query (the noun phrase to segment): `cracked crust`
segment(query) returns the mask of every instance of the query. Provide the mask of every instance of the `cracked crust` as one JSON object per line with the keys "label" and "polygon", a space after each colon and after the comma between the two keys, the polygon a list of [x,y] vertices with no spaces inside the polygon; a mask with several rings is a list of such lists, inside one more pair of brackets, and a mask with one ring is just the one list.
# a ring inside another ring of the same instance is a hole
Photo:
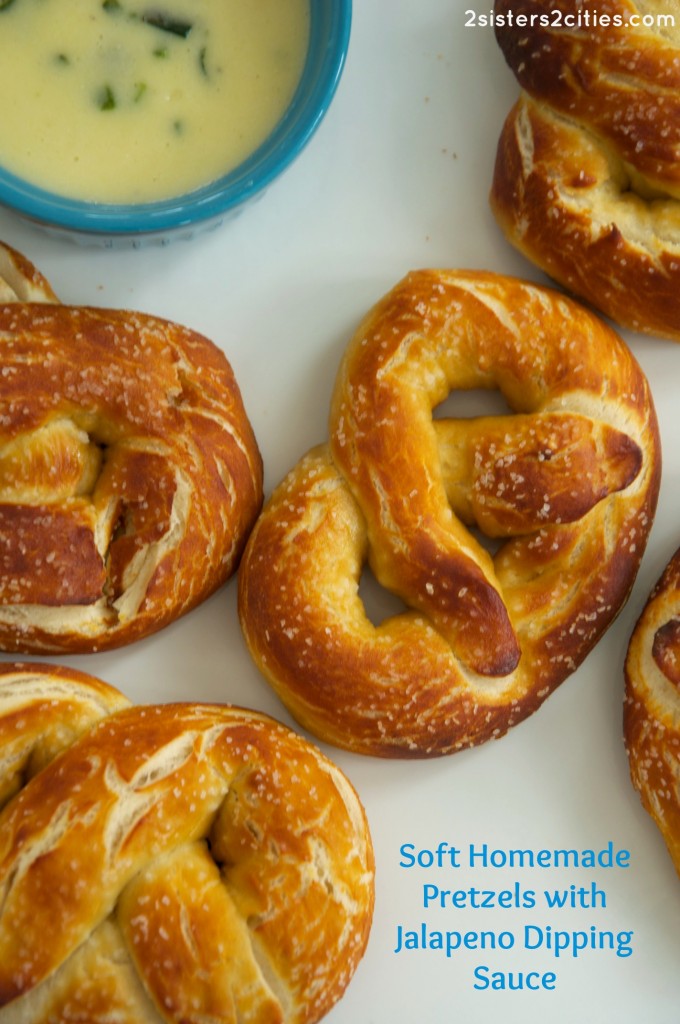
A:
{"label": "cracked crust", "polygon": [[60,305],[46,289],[39,290],[22,257],[0,247],[16,297],[0,307],[0,649],[23,653],[92,651],[121,646],[161,628],[199,603],[228,579],[236,567],[247,534],[259,510],[262,496],[262,463],[231,367],[213,343],[184,327],[140,313]]}
{"label": "cracked crust", "polygon": [[[647,381],[626,346],[606,324],[560,294],[510,278],[483,272],[430,270],[410,273],[367,315],[350,344],[337,377],[330,418],[331,440],[308,453],[272,494],[249,539],[239,573],[239,611],[245,638],[258,667],[299,722],[323,739],[359,753],[393,757],[423,757],[447,754],[500,736],[531,713],[574,671],[616,616],[629,594],[651,527],[659,489],[660,453],[657,423]],[[499,390],[510,409],[507,415],[469,419],[433,419],[433,410],[453,392],[470,389]],[[360,595],[361,574],[367,562],[380,583],[404,602],[405,610],[376,624],[370,621]]]}
{"label": "cracked crust", "polygon": [[209,703],[132,706],[118,691],[86,675],[48,666],[6,664],[0,667],[0,793],[0,932],[0,1016],[4,1024],[46,1024],[53,1021],[87,1020],[88,1024],[184,1024],[208,1020],[220,1024],[314,1024],[340,999],[365,950],[373,908],[373,853],[364,811],[349,781],[315,747],[263,714]]}
{"label": "cracked crust", "polygon": [[[490,201],[497,220],[510,242],[563,286],[622,325],[637,331],[680,341],[680,24],[664,33],[663,28],[635,27],[627,23],[631,15],[668,13],[669,8],[656,0],[606,0],[602,3],[578,3],[574,0],[496,0],[495,11],[497,40],[523,91],[508,115],[498,145]],[[517,27],[521,15],[528,27]],[[567,19],[581,19],[568,27]]]}

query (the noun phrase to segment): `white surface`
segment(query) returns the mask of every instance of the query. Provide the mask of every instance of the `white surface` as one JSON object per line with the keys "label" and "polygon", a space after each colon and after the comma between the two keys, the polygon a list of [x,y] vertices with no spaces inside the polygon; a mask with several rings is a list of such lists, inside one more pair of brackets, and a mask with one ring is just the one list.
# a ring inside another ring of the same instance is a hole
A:
{"label": "white surface", "polygon": [[[584,664],[536,714],[502,740],[447,759],[414,763],[373,761],[324,748],[351,777],[367,809],[377,852],[376,916],[366,956],[343,999],[326,1019],[333,1024],[447,1024],[454,1019],[474,1024],[500,1018],[507,1024],[602,1022],[661,1024],[677,1020],[680,885],[661,839],[630,785],[621,735],[622,665],[629,634],[652,585],[680,540],[674,506],[680,470],[676,377],[680,372],[680,345],[625,335],[652,384],[664,443],[664,476],[655,527],[632,596],[615,624]],[[348,65],[334,104],[311,145],[266,196],[229,225],[164,248],[117,252],[82,247],[52,238],[0,211],[0,237],[33,259],[65,302],[135,308],[184,322],[222,345],[233,365],[263,454],[268,492],[306,449],[325,438],[328,401],[340,354],[362,314],[411,267],[426,266],[485,268],[542,280],[542,276],[507,246],[490,215],[487,199],[498,132],[517,89],[488,28],[464,28],[464,4],[442,0],[357,0]],[[202,607],[160,634],[123,651],[73,659],[74,664],[120,687],[135,701],[190,699],[222,700],[253,706],[293,724],[249,660],[236,617],[234,581]],[[599,871],[420,871],[399,867],[401,844],[508,847],[601,849],[609,841],[631,852],[631,868]],[[448,958],[434,949],[394,954],[397,924],[416,929],[423,920],[434,930],[516,932],[519,946],[525,922],[566,930],[633,930],[633,954],[625,959],[600,950],[555,959],[549,950],[461,951]],[[422,882],[452,889],[509,889],[517,879],[525,890],[595,883],[606,892],[607,907],[596,911],[422,909]],[[482,962],[495,970],[556,971],[556,990],[536,992],[474,991],[473,969]]]}

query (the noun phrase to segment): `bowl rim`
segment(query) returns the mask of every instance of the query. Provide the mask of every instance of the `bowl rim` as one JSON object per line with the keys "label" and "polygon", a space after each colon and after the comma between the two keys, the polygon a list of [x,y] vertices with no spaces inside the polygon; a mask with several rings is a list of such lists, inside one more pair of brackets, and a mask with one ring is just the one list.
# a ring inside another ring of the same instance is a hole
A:
{"label": "bowl rim", "polygon": [[[306,60],[300,80],[288,107],[268,137],[247,159],[227,174],[188,193],[148,203],[130,204],[88,202],[60,195],[23,180],[0,166],[0,204],[42,224],[88,234],[141,235],[196,225],[222,217],[264,191],[297,157],[313,136],[325,116],[337,90],[346,62],[352,23],[352,0],[310,0],[310,41]],[[306,94],[302,105],[297,102],[300,94]]]}

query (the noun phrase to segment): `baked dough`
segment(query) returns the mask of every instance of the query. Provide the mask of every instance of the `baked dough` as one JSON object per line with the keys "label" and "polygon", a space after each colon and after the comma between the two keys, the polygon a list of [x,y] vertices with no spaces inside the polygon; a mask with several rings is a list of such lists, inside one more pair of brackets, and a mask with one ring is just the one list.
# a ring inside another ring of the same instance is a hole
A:
{"label": "baked dough", "polygon": [[[539,0],[495,0],[496,38],[523,91],[509,114],[498,145],[490,204],[506,236],[520,251],[562,285],[622,325],[633,330],[680,340],[680,25],[676,9],[652,0]],[[675,11],[676,28],[631,25],[631,16],[665,13]]]}
{"label": "baked dough", "polygon": [[624,709],[624,734],[632,782],[639,794],[643,805],[660,829],[677,870],[680,875],[680,549],[674,555],[653,590],[632,634],[625,664],[626,695]]}
{"label": "baked dough", "polygon": [[314,1024],[340,999],[365,949],[375,896],[373,851],[363,808],[344,774],[307,742],[263,714],[220,705],[190,704],[132,706],[118,691],[86,675],[48,666],[3,664],[0,669],[0,1011],[3,1024],[52,1024],[69,1021],[126,1024]]}
{"label": "baked dough", "polygon": [[[575,303],[550,290],[491,273],[437,270],[412,272],[369,313],[349,345],[335,385],[330,420],[331,441],[307,454],[273,493],[251,535],[239,572],[239,611],[244,634],[254,660],[298,721],[324,740],[364,754],[422,757],[448,753],[500,736],[532,712],[578,666],[620,610],[633,583],[653,519],[660,476],[659,431],[646,379],[625,345],[608,326]],[[433,411],[449,394],[472,389],[498,390],[510,408],[508,415],[433,420]],[[405,603],[406,611],[374,625],[361,601],[360,586],[366,561],[381,584]]]}
{"label": "baked dough", "polygon": [[206,598],[232,575],[262,500],[262,461],[231,367],[217,346],[183,326],[140,313],[60,305],[44,278],[19,254],[0,246],[0,365],[0,650],[25,653],[94,651],[120,646],[158,630]]}

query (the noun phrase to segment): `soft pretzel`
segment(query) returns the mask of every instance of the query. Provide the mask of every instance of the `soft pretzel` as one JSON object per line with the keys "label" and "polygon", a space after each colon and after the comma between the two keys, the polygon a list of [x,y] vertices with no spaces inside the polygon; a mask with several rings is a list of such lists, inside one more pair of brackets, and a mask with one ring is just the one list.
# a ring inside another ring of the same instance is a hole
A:
{"label": "soft pretzel", "polygon": [[[610,328],[579,306],[546,289],[488,272],[421,271],[410,274],[367,315],[351,342],[339,372],[332,401],[330,442],[309,452],[272,494],[250,537],[239,572],[239,608],[244,635],[256,663],[300,723],[325,740],[361,753],[401,757],[444,754],[499,736],[532,712],[576,668],[620,610],[635,577],[655,511],[660,471],[658,428],[646,379],[627,348]],[[499,389],[513,412],[507,415],[433,421],[432,411],[452,390]],[[366,560],[381,584],[404,600],[408,610],[375,625],[369,620],[358,590]],[[493,558],[472,529],[500,544]]]}
{"label": "soft pretzel", "polygon": [[626,328],[680,340],[680,19],[667,29],[654,17],[670,10],[656,0],[495,0],[496,38],[523,91],[505,122],[499,142],[491,192],[491,206],[509,241],[554,279]]}
{"label": "soft pretzel", "polygon": [[159,629],[203,600],[232,574],[262,500],[262,462],[231,367],[219,349],[202,336],[170,322],[139,313],[59,305],[46,281],[18,254],[0,247],[0,272],[5,277],[0,302],[0,649],[16,652],[94,651],[122,645]]}
{"label": "soft pretzel", "polygon": [[372,845],[363,808],[346,776],[314,747],[265,715],[223,705],[191,704],[132,706],[118,691],[84,674],[47,666],[7,663],[0,667],[0,1014],[3,1024],[52,1024],[74,1020],[97,1024],[314,1024],[340,999],[364,951],[370,928],[374,894]]}
{"label": "soft pretzel", "polygon": [[8,245],[0,243],[0,302],[11,302],[15,301],[32,302],[45,302],[50,303],[59,301],[49,282],[31,262],[19,252]]}
{"label": "soft pretzel", "polygon": [[624,708],[624,735],[633,785],[639,793],[643,805],[660,829],[677,870],[680,875],[680,549],[674,555],[653,590],[632,634],[625,664],[626,697]]}

